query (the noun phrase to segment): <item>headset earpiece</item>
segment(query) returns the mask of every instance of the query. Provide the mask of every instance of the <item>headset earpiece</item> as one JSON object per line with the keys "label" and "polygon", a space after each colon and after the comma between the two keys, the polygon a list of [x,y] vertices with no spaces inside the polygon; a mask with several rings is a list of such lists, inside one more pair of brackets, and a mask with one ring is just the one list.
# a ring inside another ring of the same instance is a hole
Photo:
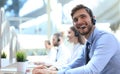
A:
{"label": "headset earpiece", "polygon": [[74,26],[72,26],[71,29],[74,33],[75,38],[76,37],[79,37],[79,31],[78,33],[77,28],[76,30]]}
{"label": "headset earpiece", "polygon": [[58,41],[59,43],[60,39],[59,37],[57,41]]}
{"label": "headset earpiece", "polygon": [[78,37],[79,36],[79,32],[77,31],[75,31],[75,36]]}
{"label": "headset earpiece", "polygon": [[96,21],[93,17],[92,20],[93,25],[97,24],[96,23]]}

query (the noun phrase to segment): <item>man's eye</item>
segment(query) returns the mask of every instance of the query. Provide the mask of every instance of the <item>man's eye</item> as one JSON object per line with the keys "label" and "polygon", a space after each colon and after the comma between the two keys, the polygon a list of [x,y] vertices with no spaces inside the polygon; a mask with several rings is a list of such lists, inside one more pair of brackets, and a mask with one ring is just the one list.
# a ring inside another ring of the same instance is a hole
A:
{"label": "man's eye", "polygon": [[77,22],[79,20],[76,18],[72,20],[75,22]]}

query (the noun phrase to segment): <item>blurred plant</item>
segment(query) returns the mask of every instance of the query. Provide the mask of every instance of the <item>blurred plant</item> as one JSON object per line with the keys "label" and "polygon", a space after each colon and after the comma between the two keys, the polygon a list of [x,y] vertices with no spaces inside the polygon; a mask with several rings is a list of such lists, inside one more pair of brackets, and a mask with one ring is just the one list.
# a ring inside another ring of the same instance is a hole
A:
{"label": "blurred plant", "polygon": [[27,56],[25,52],[21,50],[20,50],[16,52],[16,61],[19,62],[23,62],[27,61]]}
{"label": "blurred plant", "polygon": [[4,52],[2,52],[1,57],[2,58],[6,58],[7,56],[8,55]]}

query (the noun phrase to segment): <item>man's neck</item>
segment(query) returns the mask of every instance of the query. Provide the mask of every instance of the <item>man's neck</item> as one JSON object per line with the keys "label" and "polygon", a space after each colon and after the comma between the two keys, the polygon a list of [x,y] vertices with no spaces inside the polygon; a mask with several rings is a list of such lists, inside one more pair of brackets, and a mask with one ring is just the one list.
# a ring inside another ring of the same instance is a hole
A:
{"label": "man's neck", "polygon": [[85,36],[86,39],[88,39],[88,38],[94,30],[95,28],[95,26],[93,26],[89,33],[86,35]]}

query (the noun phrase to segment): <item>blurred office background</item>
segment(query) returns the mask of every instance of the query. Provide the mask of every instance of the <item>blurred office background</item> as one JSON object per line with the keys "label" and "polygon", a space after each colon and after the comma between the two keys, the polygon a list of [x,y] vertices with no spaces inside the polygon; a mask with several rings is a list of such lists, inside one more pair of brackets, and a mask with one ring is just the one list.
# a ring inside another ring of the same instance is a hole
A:
{"label": "blurred office background", "polygon": [[44,46],[44,40],[49,39],[52,37],[50,36],[56,32],[59,32],[64,31],[69,28],[72,24],[71,15],[70,17],[71,10],[74,6],[81,3],[91,8],[92,9],[94,14],[97,21],[97,23],[96,25],[101,29],[103,29],[113,33],[118,39],[119,41],[120,39],[120,0],[108,0],[110,1],[104,0],[0,0],[0,52],[6,51],[4,52],[6,52],[8,56],[7,58],[11,61],[13,61],[11,59],[15,57],[15,53],[16,51],[21,49],[27,51],[28,56],[35,55],[45,55]]}

